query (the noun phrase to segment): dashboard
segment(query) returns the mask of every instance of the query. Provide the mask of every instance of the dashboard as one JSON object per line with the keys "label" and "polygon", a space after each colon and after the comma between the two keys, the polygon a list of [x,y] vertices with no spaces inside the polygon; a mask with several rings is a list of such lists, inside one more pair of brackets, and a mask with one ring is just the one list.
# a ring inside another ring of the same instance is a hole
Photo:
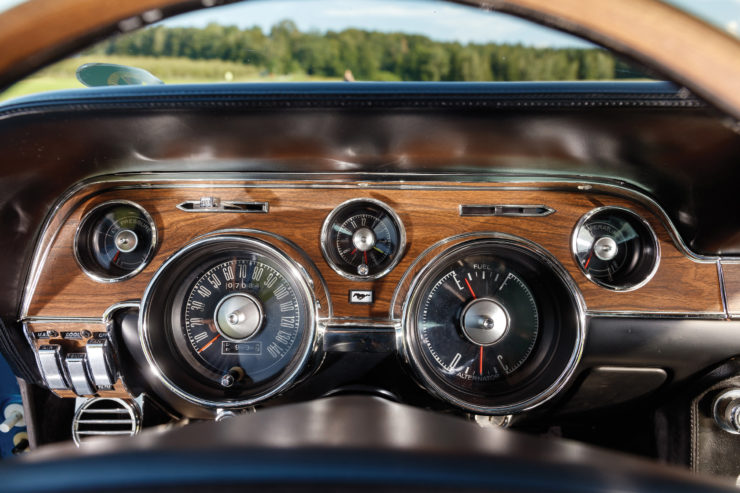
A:
{"label": "dashboard", "polygon": [[[700,468],[714,459],[712,446],[700,450],[699,432],[713,426],[711,406],[740,348],[740,265],[727,253],[736,250],[733,237],[716,233],[717,209],[730,199],[705,187],[697,161],[711,159],[717,169],[731,170],[739,139],[699,103],[663,83],[591,84],[401,85],[359,84],[337,85],[107,88],[20,100],[0,113],[0,142],[10,149],[8,159],[35,170],[26,175],[21,166],[7,168],[6,190],[14,206],[3,223],[5,256],[0,261],[11,282],[4,286],[2,345],[18,372],[40,389],[31,412],[43,424],[51,413],[65,417],[64,432],[37,434],[36,444],[101,435],[129,435],[157,425],[226,418],[345,395],[369,395],[490,426],[513,427],[537,434],[553,433]],[[672,447],[645,416],[658,412],[681,446]],[[700,142],[679,138],[676,131],[703,137]],[[634,435],[651,437],[634,445]]]}
{"label": "dashboard", "polygon": [[[397,352],[411,375],[428,391],[457,408],[491,415],[528,409],[550,398],[572,378],[585,342],[585,315],[631,317],[699,313],[712,318],[723,314],[716,263],[696,260],[679,249],[662,219],[644,203],[607,187],[601,191],[572,184],[421,183],[207,182],[195,179],[162,183],[119,180],[91,185],[76,192],[58,213],[66,216],[37,269],[23,319],[29,340],[45,358],[56,355],[44,378],[58,396],[91,395],[127,397],[126,374],[136,369],[113,366],[114,351],[99,362],[97,348],[108,341],[111,320],[118,309],[138,309],[145,365],[153,368],[166,392],[207,409],[245,408],[286,390],[311,367],[319,371],[326,352]],[[72,375],[70,356],[87,355],[82,377]]]}

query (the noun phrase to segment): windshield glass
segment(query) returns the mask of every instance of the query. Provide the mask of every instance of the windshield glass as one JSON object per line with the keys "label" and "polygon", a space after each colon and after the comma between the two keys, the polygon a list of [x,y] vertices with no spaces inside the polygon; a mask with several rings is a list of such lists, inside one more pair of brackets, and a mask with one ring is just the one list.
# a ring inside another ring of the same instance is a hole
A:
{"label": "windshield glass", "polygon": [[[83,64],[103,62],[142,68],[168,84],[185,83],[307,81],[550,81],[573,80],[645,80],[648,75],[617,58],[614,54],[578,38],[507,15],[451,3],[432,0],[363,0],[348,2],[341,0],[255,0],[193,12],[168,19],[143,29],[114,37],[27,78],[0,95],[2,100],[43,91],[83,87],[75,72]],[[117,85],[126,78],[116,77]]]}

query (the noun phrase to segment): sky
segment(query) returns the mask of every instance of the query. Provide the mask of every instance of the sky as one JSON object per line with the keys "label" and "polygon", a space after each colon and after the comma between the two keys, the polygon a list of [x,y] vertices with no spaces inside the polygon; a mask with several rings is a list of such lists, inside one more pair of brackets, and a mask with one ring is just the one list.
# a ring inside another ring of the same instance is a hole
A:
{"label": "sky", "polygon": [[[388,32],[400,31],[426,35],[436,40],[485,43],[489,42],[518,43],[536,46],[572,46],[581,47],[589,45],[580,39],[509,16],[435,0],[252,0],[239,4],[207,9],[166,20],[163,24],[171,26],[203,26],[211,22],[242,27],[261,26],[265,31],[280,20],[292,19],[301,30],[341,30],[350,27]],[[711,22],[735,35],[740,37],[740,0],[666,0]],[[19,3],[24,0],[0,0],[0,12]]]}
{"label": "sky", "polygon": [[[401,31],[426,35],[431,38],[444,41],[518,43],[536,46],[588,46],[588,43],[578,38],[507,15],[435,0],[253,0],[239,4],[221,7],[185,15],[163,22],[167,25],[188,26],[203,26],[210,22],[238,26],[243,28],[257,25],[266,30],[281,20],[292,19],[302,31],[314,29],[321,31],[340,30],[350,27],[388,32]],[[740,34],[740,0],[667,0],[678,7],[691,12],[735,34]]]}

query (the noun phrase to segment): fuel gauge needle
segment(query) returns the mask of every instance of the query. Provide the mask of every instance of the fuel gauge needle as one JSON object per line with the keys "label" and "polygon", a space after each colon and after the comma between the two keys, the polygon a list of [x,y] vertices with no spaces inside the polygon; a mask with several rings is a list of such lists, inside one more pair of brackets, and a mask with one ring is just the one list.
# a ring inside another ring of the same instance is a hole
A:
{"label": "fuel gauge needle", "polygon": [[472,287],[467,279],[464,279],[467,286],[470,292],[474,299],[477,299],[477,297],[474,292],[472,288]]}

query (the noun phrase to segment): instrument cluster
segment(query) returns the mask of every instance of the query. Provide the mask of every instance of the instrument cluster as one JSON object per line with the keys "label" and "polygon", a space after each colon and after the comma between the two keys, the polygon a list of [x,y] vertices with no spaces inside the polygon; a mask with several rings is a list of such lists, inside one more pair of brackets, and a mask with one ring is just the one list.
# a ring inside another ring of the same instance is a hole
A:
{"label": "instrument cluster", "polygon": [[[450,236],[426,248],[402,275],[392,300],[388,320],[396,334],[396,352],[415,380],[433,396],[459,409],[480,414],[501,415],[523,412],[546,402],[567,385],[581,356],[585,339],[585,304],[577,283],[557,258],[540,245],[519,236],[490,230]],[[264,230],[233,229],[211,232],[182,247],[157,268],[141,299],[138,326],[140,348],[159,385],[182,401],[208,410],[239,409],[260,403],[283,392],[321,366],[325,349],[321,342],[338,324],[350,338],[353,330],[362,338],[377,321],[366,319],[333,320],[330,297],[322,272],[302,247],[281,236]],[[325,266],[362,288],[391,272],[407,252],[406,228],[398,214],[387,204],[374,198],[358,198],[342,202],[326,216],[318,236]],[[572,227],[572,257],[583,275],[603,288],[616,291],[634,289],[648,282],[657,269],[660,253],[656,236],[647,222],[627,208],[603,207],[588,212]],[[111,201],[93,208],[82,219],[75,238],[75,256],[84,272],[98,282],[122,281],[136,275],[147,265],[157,247],[157,227],[146,209],[130,201]],[[525,206],[506,206],[517,211]]]}

